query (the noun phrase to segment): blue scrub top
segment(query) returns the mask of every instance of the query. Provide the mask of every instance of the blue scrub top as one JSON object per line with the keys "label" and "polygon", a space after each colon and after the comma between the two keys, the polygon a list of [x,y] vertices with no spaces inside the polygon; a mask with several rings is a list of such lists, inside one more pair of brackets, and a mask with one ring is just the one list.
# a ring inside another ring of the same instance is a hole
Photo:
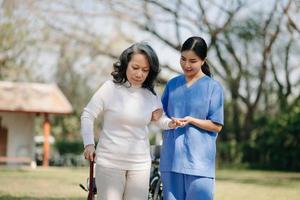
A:
{"label": "blue scrub top", "polygon": [[[163,131],[163,143],[161,151],[160,164],[160,172],[174,172],[198,176],[210,177],[215,178],[215,168],[216,146],[217,133],[201,129],[193,125],[189,124],[187,126],[180,128]],[[162,96],[162,102],[165,113],[169,117],[184,118],[185,116],[189,116],[200,119],[207,119],[219,124],[223,125],[223,117],[224,113],[223,109],[224,95],[223,89],[219,83],[208,76],[204,76],[195,82],[189,87],[183,74],[170,80],[167,84],[164,92]]]}

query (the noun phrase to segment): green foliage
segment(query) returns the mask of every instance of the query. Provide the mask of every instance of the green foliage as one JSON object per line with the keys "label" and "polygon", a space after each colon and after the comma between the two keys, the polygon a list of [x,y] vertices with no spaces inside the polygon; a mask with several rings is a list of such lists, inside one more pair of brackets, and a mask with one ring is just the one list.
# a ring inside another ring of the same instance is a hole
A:
{"label": "green foliage", "polygon": [[67,153],[74,154],[81,154],[83,151],[83,142],[80,140],[69,141],[65,139],[61,139],[63,140],[56,141],[55,146],[58,151],[61,154],[59,155],[69,154]]}
{"label": "green foliage", "polygon": [[255,167],[272,169],[285,170],[291,170],[300,171],[300,106],[298,105],[289,113],[283,114],[279,116],[269,119],[263,127],[262,123],[262,128],[256,132],[253,136],[252,140],[247,144],[243,150],[244,154],[243,161],[248,162],[251,166]]}
{"label": "green foliage", "polygon": [[80,139],[80,132],[79,134],[80,126],[80,118],[79,114],[71,114],[73,115],[61,116],[56,116],[52,118],[53,127],[52,130],[53,135],[57,138],[55,139],[67,139],[74,140]]}
{"label": "green foliage", "polygon": [[0,23],[0,30],[1,28],[0,37],[0,50],[3,51],[9,50],[13,47],[14,47],[21,44],[19,43],[21,42],[25,39],[26,35],[26,33],[25,31],[21,29],[17,29],[16,27],[18,24],[18,22],[13,22],[5,21],[7,22]]}
{"label": "green foliage", "polygon": [[25,22],[20,20],[21,21],[8,20],[0,21],[0,53],[2,54],[0,57],[0,80],[3,80],[15,76],[11,74],[17,74],[17,70],[21,69],[24,62],[20,55],[24,52],[28,35],[23,26],[24,26]]}
{"label": "green foliage", "polygon": [[237,165],[241,164],[242,157],[243,153],[241,150],[242,148],[242,144],[236,142],[236,140],[232,140],[228,141],[219,141],[217,145],[217,155],[219,166],[224,166],[229,164],[230,162],[230,165]]}

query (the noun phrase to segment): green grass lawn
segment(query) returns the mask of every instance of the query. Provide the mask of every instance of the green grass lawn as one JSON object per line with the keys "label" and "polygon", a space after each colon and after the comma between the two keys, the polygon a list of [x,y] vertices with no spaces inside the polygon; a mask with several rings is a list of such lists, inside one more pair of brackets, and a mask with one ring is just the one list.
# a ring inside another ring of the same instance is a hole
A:
{"label": "green grass lawn", "polygon": [[216,184],[216,188],[215,199],[218,200],[300,200],[300,173],[294,173],[272,172],[261,171],[239,170],[218,170],[217,173]]}
{"label": "green grass lawn", "polygon": [[10,200],[8,199],[16,200],[27,200],[31,199],[36,200],[40,199],[47,200],[63,200],[61,199],[80,200],[85,199],[88,194],[77,185],[82,182],[85,186],[86,178],[88,177],[89,169],[87,168],[59,168],[53,167],[45,168],[41,168],[33,169],[28,168],[26,169],[14,169],[0,168],[0,200]]}
{"label": "green grass lawn", "polygon": [[[88,176],[88,168],[57,168],[52,167],[48,168],[44,168],[30,169],[26,168],[22,169],[16,169],[0,168],[0,200],[27,200],[31,199],[36,200],[40,199],[47,200],[57,200],[68,199],[73,200],[86,199],[87,193],[82,190],[78,185],[80,183],[85,183],[86,179]],[[300,196],[300,173],[293,173],[271,172],[261,171],[239,170],[218,170],[217,173],[215,199],[218,200],[299,200]]]}

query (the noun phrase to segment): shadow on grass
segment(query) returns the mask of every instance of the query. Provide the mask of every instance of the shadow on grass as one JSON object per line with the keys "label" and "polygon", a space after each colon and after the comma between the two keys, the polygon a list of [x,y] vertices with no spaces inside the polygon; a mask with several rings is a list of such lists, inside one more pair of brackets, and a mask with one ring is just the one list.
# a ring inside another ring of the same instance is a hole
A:
{"label": "shadow on grass", "polygon": [[62,197],[57,198],[51,197],[52,198],[42,197],[44,198],[36,197],[30,197],[26,196],[22,197],[16,197],[8,195],[3,195],[5,196],[0,196],[0,200],[81,200],[84,198],[69,198],[71,197],[65,198],[60,198]]}

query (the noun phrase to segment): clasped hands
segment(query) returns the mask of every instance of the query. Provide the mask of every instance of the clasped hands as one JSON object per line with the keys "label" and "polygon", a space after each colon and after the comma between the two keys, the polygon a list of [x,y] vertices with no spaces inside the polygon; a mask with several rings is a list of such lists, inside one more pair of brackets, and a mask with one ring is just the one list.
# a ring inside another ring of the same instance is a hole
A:
{"label": "clasped hands", "polygon": [[[168,127],[172,129],[178,128],[179,127],[183,127],[185,126],[192,121],[192,117],[188,116],[187,116],[183,118],[176,118],[172,117],[170,122],[168,123]],[[163,109],[159,108],[152,112],[152,114],[151,121],[158,121],[163,115]]]}
{"label": "clasped hands", "polygon": [[171,129],[174,129],[179,127],[183,127],[187,125],[189,123],[190,123],[192,118],[189,116],[187,116],[183,118],[176,118],[172,117],[171,120],[168,125]]}

